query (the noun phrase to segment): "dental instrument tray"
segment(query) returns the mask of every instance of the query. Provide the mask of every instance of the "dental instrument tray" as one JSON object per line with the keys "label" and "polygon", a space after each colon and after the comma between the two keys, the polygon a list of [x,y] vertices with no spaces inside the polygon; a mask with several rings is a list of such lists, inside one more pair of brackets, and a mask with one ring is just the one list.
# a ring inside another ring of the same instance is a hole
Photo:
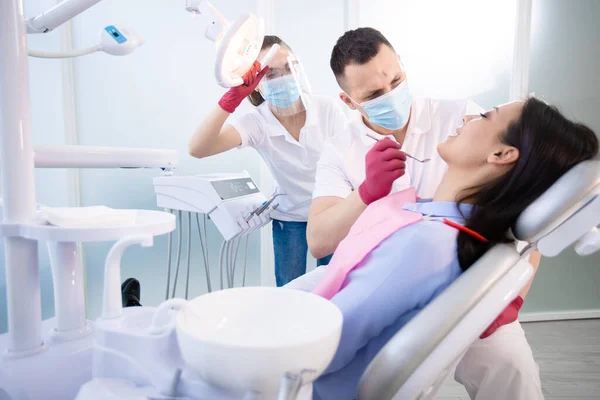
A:
{"label": "dental instrument tray", "polygon": [[124,225],[110,223],[104,226],[98,224],[90,227],[83,226],[67,227],[62,227],[49,224],[43,213],[38,214],[38,220],[25,224],[0,223],[0,236],[13,237],[20,237],[40,241],[63,242],[85,242],[114,241],[125,237],[144,234],[154,236],[165,234],[175,229],[176,220],[174,215],[162,211],[142,210],[126,210],[134,216],[129,218],[132,222]]}
{"label": "dental instrument tray", "polygon": [[179,210],[204,214],[209,216],[226,240],[230,240],[248,229],[249,225],[258,222],[246,220],[248,216],[267,201],[248,173],[244,171],[240,173],[229,173],[182,176],[163,176],[154,178],[154,183],[158,207],[173,210]]}

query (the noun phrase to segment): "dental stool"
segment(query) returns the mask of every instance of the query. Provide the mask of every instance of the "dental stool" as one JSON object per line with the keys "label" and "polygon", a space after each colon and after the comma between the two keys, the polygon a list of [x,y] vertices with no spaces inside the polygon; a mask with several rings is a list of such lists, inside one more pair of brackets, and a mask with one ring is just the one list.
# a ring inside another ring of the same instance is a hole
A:
{"label": "dental stool", "polygon": [[574,243],[577,254],[584,256],[600,250],[600,161],[593,160],[580,163],[569,171],[522,213],[512,232],[518,240],[529,242],[529,246],[520,253],[512,246],[501,244],[492,248],[398,332],[377,355],[361,378],[357,400],[433,399],[447,376],[454,368],[468,348],[518,294],[533,276],[533,267],[522,258],[535,249],[548,258],[555,256]]}

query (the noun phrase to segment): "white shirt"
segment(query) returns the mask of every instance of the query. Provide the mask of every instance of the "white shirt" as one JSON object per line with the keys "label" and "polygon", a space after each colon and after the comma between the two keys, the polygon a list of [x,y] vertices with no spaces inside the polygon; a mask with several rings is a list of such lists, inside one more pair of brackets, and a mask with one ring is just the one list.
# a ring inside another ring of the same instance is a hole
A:
{"label": "white shirt", "polygon": [[345,115],[333,99],[321,96],[312,95],[306,113],[306,122],[300,133],[299,139],[297,142],[275,117],[265,102],[250,112],[234,120],[231,124],[240,134],[242,141],[241,148],[249,146],[255,148],[265,161],[275,180],[277,188],[277,193],[284,193],[277,200],[279,208],[271,214],[273,218],[278,220],[303,222],[307,221],[309,208],[314,187],[317,163],[328,139],[332,138],[336,132],[342,131],[348,122]]}
{"label": "white shirt", "polygon": [[[392,192],[399,191],[411,186],[415,187],[418,197],[431,199],[446,170],[447,166],[437,152],[437,146],[462,125],[462,116],[469,114],[475,114],[485,111],[471,100],[438,100],[419,98],[413,100],[410,120],[401,150],[419,159],[431,158],[430,162],[422,164],[410,158],[406,160],[406,174],[395,181]],[[346,128],[329,141],[318,164],[315,187],[313,198],[328,196],[346,198],[364,181],[366,175],[365,166],[365,155],[376,142],[367,136],[366,131],[380,138],[385,138],[366,127],[360,114],[349,122]]]}

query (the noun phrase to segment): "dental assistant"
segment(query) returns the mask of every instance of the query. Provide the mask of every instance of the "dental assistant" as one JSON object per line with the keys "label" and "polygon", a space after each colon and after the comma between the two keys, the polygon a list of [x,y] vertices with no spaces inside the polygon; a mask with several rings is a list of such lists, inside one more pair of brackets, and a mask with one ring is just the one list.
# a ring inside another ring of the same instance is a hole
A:
{"label": "dental assistant", "polygon": [[[265,36],[259,59],[276,43],[282,47],[268,67],[261,70],[258,63],[246,74],[243,85],[232,88],[222,97],[217,106],[204,120],[196,130],[189,143],[189,155],[198,158],[208,157],[236,148],[252,147],[257,150],[267,165],[276,182],[279,206],[272,214],[273,243],[275,260],[275,273],[277,286],[282,286],[305,273],[308,248],[306,236],[308,214],[313,192],[317,165],[326,141],[344,128],[347,121],[345,115],[332,99],[311,94],[308,82],[301,64],[288,45],[276,36]],[[230,117],[246,96],[255,108],[248,113],[237,115],[232,121]],[[317,258],[317,266],[329,263],[329,253]]]}
{"label": "dental assistant", "polygon": [[[349,108],[359,112],[347,127],[328,144],[319,163],[309,218],[307,235],[310,252],[316,257],[333,252],[368,205],[394,192],[413,186],[419,198],[432,198],[447,168],[447,163],[436,153],[437,146],[453,134],[460,125],[479,115],[484,110],[471,101],[438,100],[423,98],[413,99],[409,90],[407,77],[398,55],[388,40],[378,31],[372,28],[360,28],[345,33],[337,42],[332,52],[331,67],[342,90],[340,97]],[[469,349],[456,368],[455,379],[464,385],[472,399],[505,398],[531,400],[544,398],[540,386],[538,368],[517,317],[529,286],[519,295]],[[521,397],[500,394],[497,388],[504,388],[504,393],[521,393]],[[529,258],[534,268],[540,263],[538,256]],[[426,164],[410,158],[406,154],[422,160],[430,159]]]}

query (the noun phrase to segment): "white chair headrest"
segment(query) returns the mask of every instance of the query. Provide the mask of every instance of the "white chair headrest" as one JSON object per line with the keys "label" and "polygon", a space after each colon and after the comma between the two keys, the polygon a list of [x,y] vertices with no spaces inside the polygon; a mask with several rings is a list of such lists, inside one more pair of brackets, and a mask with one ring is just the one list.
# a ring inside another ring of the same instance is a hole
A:
{"label": "white chair headrest", "polygon": [[[572,168],[555,182],[550,188],[522,212],[515,225],[513,232],[517,239],[532,243],[537,242],[554,231],[580,211],[592,203],[600,194],[600,160],[589,160],[580,163]],[[589,230],[596,226],[600,221],[589,221],[592,225],[586,228]]]}

